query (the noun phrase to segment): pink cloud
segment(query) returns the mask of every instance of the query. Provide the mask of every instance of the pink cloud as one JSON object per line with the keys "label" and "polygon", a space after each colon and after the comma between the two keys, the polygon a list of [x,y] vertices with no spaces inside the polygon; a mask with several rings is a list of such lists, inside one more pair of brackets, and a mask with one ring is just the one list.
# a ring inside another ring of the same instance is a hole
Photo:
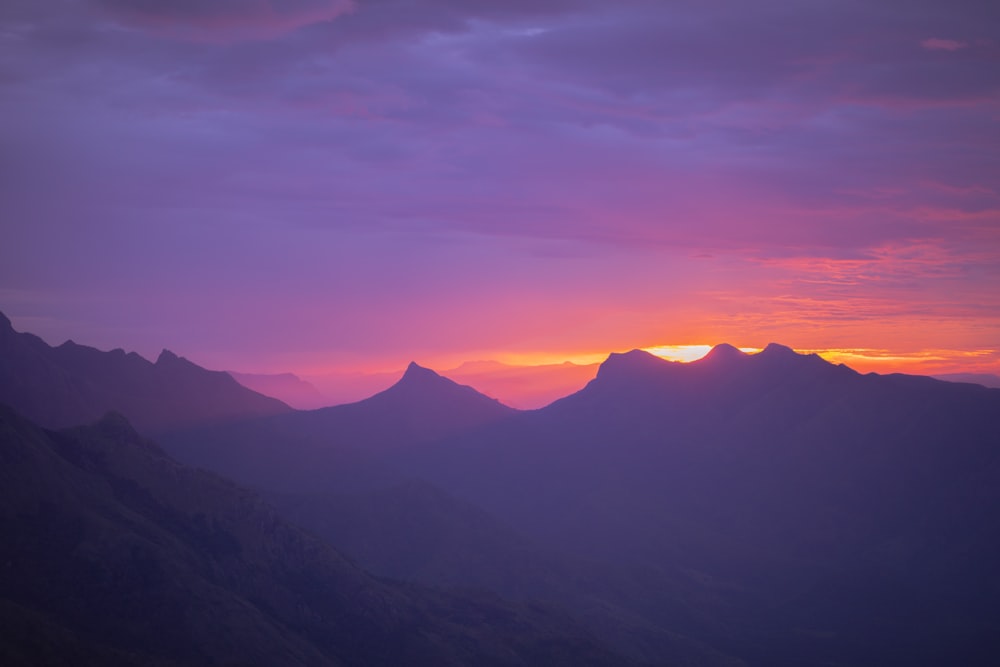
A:
{"label": "pink cloud", "polygon": [[956,40],[936,38],[929,38],[922,41],[921,45],[924,49],[931,50],[935,50],[956,51],[968,47],[968,43]]}
{"label": "pink cloud", "polygon": [[226,43],[251,40],[273,39],[310,25],[330,21],[355,9],[355,0],[212,0],[208,2],[193,2],[189,1],[166,3],[153,0],[128,1],[124,0],[100,0],[102,4],[122,22],[183,40]]}

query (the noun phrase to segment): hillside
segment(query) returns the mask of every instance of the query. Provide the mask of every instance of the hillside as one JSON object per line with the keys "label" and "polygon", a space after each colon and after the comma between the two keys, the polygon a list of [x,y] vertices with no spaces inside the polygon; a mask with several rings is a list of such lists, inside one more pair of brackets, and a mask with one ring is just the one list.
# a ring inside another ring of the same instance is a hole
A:
{"label": "hillside", "polygon": [[542,608],[512,605],[490,595],[450,593],[389,583],[370,576],[322,542],[283,521],[254,494],[213,475],[181,466],[167,457],[155,444],[138,436],[121,416],[109,415],[95,425],[56,432],[42,430],[5,407],[0,407],[0,525],[2,529],[0,584],[0,657],[5,665],[100,664],[463,665],[618,665],[628,661],[600,647],[561,613]]}
{"label": "hillside", "polygon": [[33,334],[16,332],[7,318],[0,312],[0,400],[46,427],[59,428],[96,420],[111,410],[123,413],[142,433],[153,434],[169,429],[241,418],[290,412],[291,408],[276,399],[264,396],[242,386],[226,373],[206,370],[166,350],[152,363],[137,354],[118,349],[106,352],[68,341],[54,348]]}

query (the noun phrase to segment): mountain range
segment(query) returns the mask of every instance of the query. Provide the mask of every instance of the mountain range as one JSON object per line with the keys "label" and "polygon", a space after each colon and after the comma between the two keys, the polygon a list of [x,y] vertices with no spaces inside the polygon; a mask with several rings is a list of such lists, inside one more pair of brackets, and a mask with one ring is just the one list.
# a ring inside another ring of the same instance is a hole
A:
{"label": "mountain range", "polygon": [[[542,579],[523,576],[504,593],[549,595],[565,588],[560,573],[591,573],[573,592],[757,664],[887,664],[936,664],[960,656],[967,664],[990,664],[1000,623],[995,564],[1000,552],[998,474],[1000,470],[1000,391],[907,375],[866,375],[775,344],[752,356],[723,344],[697,363],[668,362],[642,351],[611,355],[587,387],[538,411],[505,411],[455,424],[466,400],[477,406],[489,403],[430,371],[407,377],[386,393],[397,398],[368,413],[358,404],[340,409],[265,418],[167,436],[164,444],[179,457],[272,491],[301,493],[294,505],[297,519],[333,538],[348,525],[353,549],[363,564],[434,583],[441,577],[420,568],[434,554],[411,548],[406,529],[363,519],[380,515],[415,478],[456,503],[476,506],[488,522],[509,527],[534,565],[520,572],[543,572],[546,554],[558,554]],[[437,432],[389,431],[387,425],[406,423],[399,411],[407,395],[446,401],[454,411],[440,410]],[[513,549],[480,543],[477,555],[464,557],[466,583],[482,584],[505,570],[489,554],[507,554]],[[441,524],[442,501],[410,520],[410,526]],[[308,494],[344,494],[335,509]],[[377,554],[411,554],[388,565]],[[405,504],[411,515],[422,511],[419,498]],[[644,582],[638,591],[621,584],[628,578]]]}
{"label": "mountain range", "polygon": [[[296,523],[352,570],[322,576],[375,583],[407,597],[408,620],[434,645],[403,643],[442,663],[470,660],[474,649],[498,656],[520,637],[559,636],[560,659],[698,665],[991,665],[1000,648],[1000,390],[915,376],[866,374],[773,344],[753,355],[722,344],[696,363],[669,362],[639,350],[611,355],[583,389],[537,410],[516,410],[413,363],[391,388],[360,402],[316,410],[263,409],[252,391],[233,403],[230,384],[205,384],[202,400],[231,407],[225,417],[177,407],[171,416],[147,427],[164,449],[129,433],[129,449],[86,449],[112,433],[129,432],[119,416],[89,427],[47,432],[8,412],[5,444],[14,432],[47,453],[11,479],[75,479],[74,465],[88,475],[123,476],[116,461],[141,455],[159,460],[163,478],[127,471],[129,493],[76,501],[107,482],[70,482],[74,497],[57,494],[36,505],[54,508],[56,519],[11,523],[11,534],[27,530],[24,551],[37,558],[76,523],[57,518],[77,507],[116,507],[132,518],[143,488],[182,513],[154,512],[113,530],[130,531],[150,520],[157,530],[202,537],[186,542],[184,563],[211,562],[214,526],[244,535],[222,517],[240,493],[297,536]],[[69,646],[129,653],[145,641],[108,642],[36,599],[3,595],[13,618]],[[37,374],[39,392],[19,393],[25,377],[3,370],[3,399],[48,427],[60,426],[62,394],[94,392],[88,383],[62,384],[59,373]],[[366,636],[377,638],[352,654],[340,654],[343,635],[322,641],[321,624],[304,628],[250,600],[267,624],[295,629],[296,650],[351,664],[378,664],[363,657],[386,637],[381,619]],[[258,571],[239,563],[225,585],[247,600],[245,581],[271,581],[283,561],[252,557]],[[553,664],[537,644],[520,645],[515,664]],[[0,369],[27,369],[22,348],[3,343]],[[187,639],[191,655],[219,657],[221,649]],[[82,540],[52,554],[90,554],[92,547]],[[468,613],[484,621],[465,634],[454,626]],[[262,629],[253,662],[276,636]],[[146,591],[144,580],[127,579],[120,592]],[[495,618],[475,604],[516,611]],[[155,556],[174,542],[163,538],[148,547]],[[35,525],[56,525],[55,534],[32,535]],[[72,601],[104,592],[72,589]],[[104,396],[118,396],[103,370]],[[235,480],[231,483],[185,466],[196,466]],[[347,612],[316,612],[307,599],[309,618]],[[198,490],[224,484],[231,495]],[[157,649],[157,659],[188,659]],[[72,567],[53,555],[53,567]]]}
{"label": "mountain range", "polygon": [[169,429],[251,416],[277,414],[291,411],[290,407],[278,400],[256,393],[239,384],[228,373],[208,371],[164,349],[155,363],[121,349],[105,352],[69,341],[53,348],[33,334],[16,332],[8,318],[0,312],[0,402],[15,406],[22,414],[47,427],[67,427],[95,421],[110,411],[122,412],[142,433],[154,433]]}

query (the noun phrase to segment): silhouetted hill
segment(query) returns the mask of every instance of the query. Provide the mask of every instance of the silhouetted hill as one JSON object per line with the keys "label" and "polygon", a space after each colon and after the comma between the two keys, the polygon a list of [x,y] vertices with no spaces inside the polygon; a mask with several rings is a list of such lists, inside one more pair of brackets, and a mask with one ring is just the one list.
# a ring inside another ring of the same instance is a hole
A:
{"label": "silhouetted hill", "polygon": [[540,607],[515,606],[486,595],[448,593],[388,583],[371,577],[315,538],[285,523],[254,494],[215,476],[176,464],[151,442],[140,438],[121,415],[109,415],[95,425],[56,432],[42,430],[0,405],[0,524],[4,538],[0,544],[0,658],[5,665],[108,664],[137,665],[253,664],[262,665],[616,665],[628,661],[601,648],[564,616]]}
{"label": "silhouetted hill", "polygon": [[[411,362],[400,380],[388,389],[351,406],[340,406],[342,412],[354,412],[359,419],[384,418],[390,414],[394,425],[400,429],[399,436],[407,442],[437,438],[501,419],[513,413],[512,409],[468,386],[460,385],[428,369]],[[330,408],[330,415],[338,408]]]}
{"label": "silhouetted hill", "polygon": [[126,353],[121,349],[105,352],[69,341],[52,348],[35,335],[15,332],[7,318],[0,313],[0,399],[46,427],[63,427],[95,420],[109,411],[118,411],[126,415],[142,433],[155,433],[168,429],[229,419],[289,412],[290,408],[280,401],[256,393],[242,386],[226,373],[208,371],[164,349],[155,364],[134,353]]}
{"label": "silhouetted hill", "polygon": [[364,484],[370,481],[384,482],[396,478],[385,458],[399,449],[408,449],[507,418],[516,411],[467,387],[442,377],[433,371],[411,363],[399,381],[388,389],[360,402],[182,431],[165,435],[163,441],[173,455],[185,462],[218,471],[241,482],[266,488],[290,491],[324,491],[336,484]]}
{"label": "silhouetted hill", "polygon": [[558,548],[542,548],[486,513],[427,484],[413,481],[408,466],[397,465],[403,453],[417,457],[436,442],[500,424],[521,413],[413,363],[399,381],[387,390],[358,403],[166,434],[163,441],[168,450],[184,462],[204,467],[264,490],[286,516],[316,532],[377,573],[426,584],[484,588],[523,600],[542,599],[570,606],[604,640],[643,659],[669,658],[667,664],[728,665],[735,661],[679,633],[676,628],[651,624],[630,607],[637,598],[646,598],[650,590],[663,591],[661,582],[639,581],[599,564],[575,562]]}
{"label": "silhouetted hill", "polygon": [[261,394],[275,398],[296,409],[315,409],[332,405],[336,402],[327,399],[315,386],[292,373],[268,374],[244,373],[232,371],[226,371],[241,385]]}
{"label": "silhouetted hill", "polygon": [[510,600],[543,601],[571,610],[575,618],[603,643],[632,658],[654,664],[735,667],[745,664],[683,634],[645,619],[641,611],[649,598],[674,596],[673,582],[649,578],[539,546],[495,517],[424,482],[407,480],[393,484],[351,493],[264,494],[283,515],[325,539],[375,574],[428,585],[493,591]]}

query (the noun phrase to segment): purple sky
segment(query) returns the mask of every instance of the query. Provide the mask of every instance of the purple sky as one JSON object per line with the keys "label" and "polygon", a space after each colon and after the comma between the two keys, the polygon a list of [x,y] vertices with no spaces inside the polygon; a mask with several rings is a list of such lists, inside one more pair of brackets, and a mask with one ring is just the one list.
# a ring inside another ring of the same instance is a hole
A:
{"label": "purple sky", "polygon": [[556,360],[655,345],[718,343],[760,347],[773,339],[802,349],[839,349],[997,372],[1000,346],[1000,3],[968,0],[782,1],[358,0],[3,0],[0,7],[0,307],[20,329],[106,348],[122,346],[152,357],[164,346],[210,367],[256,371],[396,368],[412,358],[441,367],[476,358]]}

